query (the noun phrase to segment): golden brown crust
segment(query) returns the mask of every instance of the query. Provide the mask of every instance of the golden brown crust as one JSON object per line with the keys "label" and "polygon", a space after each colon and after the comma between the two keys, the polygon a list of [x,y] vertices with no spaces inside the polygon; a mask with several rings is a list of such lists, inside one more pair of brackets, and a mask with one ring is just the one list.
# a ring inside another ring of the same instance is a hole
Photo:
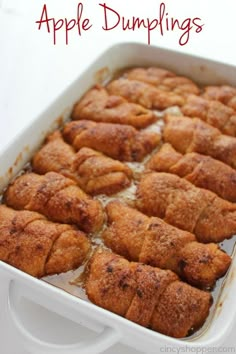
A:
{"label": "golden brown crust", "polygon": [[231,262],[231,258],[225,253],[221,251],[218,245],[214,244],[204,244],[197,242],[195,236],[190,233],[176,228],[155,217],[150,218],[118,201],[113,201],[108,204],[106,208],[108,219],[108,228],[103,232],[102,236],[107,247],[111,248],[114,252],[119,254],[132,261],[137,261],[163,269],[169,269],[175,272],[181,277],[191,284],[200,287],[212,287],[218,278],[225,274]]}
{"label": "golden brown crust", "polygon": [[130,267],[134,269],[134,277],[137,288],[134,294],[133,298],[127,311],[125,315],[126,318],[145,327],[150,326],[152,315],[155,308],[157,304],[159,298],[162,292],[173,279],[170,275],[169,279],[163,272],[162,274],[155,271],[149,271],[151,270],[143,267],[145,266],[133,263]]}
{"label": "golden brown crust", "polygon": [[136,80],[148,83],[155,86],[159,89],[165,91],[170,91],[180,95],[186,95],[193,94],[198,95],[200,92],[200,90],[195,83],[191,80],[187,78],[182,76],[178,76],[175,74],[167,70],[154,67],[147,68],[137,68],[131,69],[124,73],[124,77],[132,80]]}
{"label": "golden brown crust", "polygon": [[130,102],[137,103],[149,109],[157,109],[162,110],[174,105],[181,106],[184,104],[184,98],[172,92],[165,92],[160,90],[155,87],[144,82],[139,81],[135,80],[130,80],[123,78],[115,80],[108,84],[107,89],[110,94],[122,96]]}
{"label": "golden brown crust", "polygon": [[73,163],[76,155],[74,149],[69,145],[64,142],[60,131],[56,131],[49,135],[45,143],[39,151],[37,151],[32,160],[32,165],[33,169],[36,173],[43,174],[51,171],[60,173],[66,177],[71,178],[77,181],[77,176],[73,173],[72,168]]}
{"label": "golden brown crust", "polygon": [[0,259],[34,276],[39,277],[46,275],[64,272],[76,268],[81,265],[90,249],[90,243],[85,234],[69,225],[52,223],[47,220],[41,215],[37,213],[28,211],[17,211],[0,204]]}
{"label": "golden brown crust", "polygon": [[231,86],[224,85],[220,86],[206,86],[204,89],[203,97],[209,100],[215,100],[219,101],[228,106],[236,110],[236,88],[235,88]]}
{"label": "golden brown crust", "polygon": [[175,149],[183,154],[191,152],[197,152],[204,155],[209,155],[227,164],[236,169],[236,138],[221,134],[219,130],[204,122],[197,118],[191,118],[179,116],[166,116],[165,120],[166,122],[164,129],[163,135],[165,142],[169,142]]}
{"label": "golden brown crust", "polygon": [[188,153],[185,155],[178,153],[170,144],[165,143],[158,152],[153,155],[146,165],[146,168],[158,172],[165,172],[172,173],[184,178],[198,187],[208,189],[214,192],[224,199],[226,199],[232,202],[236,202],[236,171],[229,166],[209,156],[202,155],[197,153]]}
{"label": "golden brown crust", "polygon": [[137,80],[145,82],[151,84],[155,86],[159,86],[163,81],[164,79],[169,78],[173,78],[177,76],[172,72],[161,68],[155,67],[141,68],[143,67],[137,67],[135,68],[129,69],[124,73],[124,77],[133,80]]}
{"label": "golden brown crust", "polygon": [[140,105],[133,103],[128,102],[123,98],[119,96],[109,95],[106,90],[106,89],[99,86],[95,86],[95,87],[88,91],[84,96],[74,107],[72,114],[72,119],[77,120],[81,120],[85,119],[97,122],[127,124],[132,126],[138,129],[144,128],[153,123],[158,119],[151,110],[146,109]]}
{"label": "golden brown crust", "polygon": [[76,224],[82,229],[87,232],[97,231],[101,228],[104,218],[101,204],[87,195],[77,186],[75,182],[55,172],[50,172],[43,176],[33,173],[28,173],[17,178],[8,188],[5,193],[5,200],[6,204],[17,209],[23,209],[35,211],[41,213],[54,221],[65,223],[72,223]]}
{"label": "golden brown crust", "polygon": [[137,131],[136,129],[128,125],[124,125],[107,123],[97,123],[89,121],[75,121],[66,124],[63,133],[65,139],[77,150],[83,147],[88,147],[101,152],[112,158],[123,161],[140,161],[157,146],[160,140],[160,136],[155,133],[142,131],[142,132]]}
{"label": "golden brown crust", "polygon": [[196,95],[200,94],[200,90],[197,85],[193,83],[193,81],[185,77],[177,76],[178,77],[167,78],[163,80],[162,84],[158,88],[176,93],[176,94],[184,96],[189,96],[187,95],[192,94]]}
{"label": "golden brown crust", "polygon": [[131,184],[132,172],[129,167],[119,161],[110,158],[96,151],[89,148],[83,148],[79,150],[79,151],[73,164],[73,169],[79,177],[78,182],[81,188],[91,195],[102,194],[111,195],[118,192],[127,187]]}
{"label": "golden brown crust", "polygon": [[58,273],[65,272],[69,270],[78,268],[85,260],[90,249],[90,242],[81,231],[75,231],[71,227],[60,235],[54,243],[51,249],[50,254],[50,258],[48,258],[45,267],[45,273],[48,275]]}
{"label": "golden brown crust", "polygon": [[211,304],[211,295],[208,293],[190,286],[179,281],[177,276],[173,272],[166,270],[162,270],[137,263],[130,263],[123,258],[108,251],[97,250],[90,261],[89,271],[86,283],[86,291],[89,299],[97,305],[113,312],[137,323],[141,325],[171,336],[178,338],[186,336],[191,328],[197,328],[202,325],[208,315]]}
{"label": "golden brown crust", "polygon": [[[201,89],[189,79],[160,68],[134,68],[123,73],[121,78],[113,81],[104,87],[96,85],[91,89],[75,104],[72,114],[73,121],[50,135],[35,156],[30,167],[8,187],[3,199],[15,208],[28,210],[14,210],[0,205],[0,259],[36,277],[65,272],[81,265],[90,250],[90,243],[84,234],[68,223],[76,224],[96,238],[93,245],[100,241],[127,259],[122,258],[107,251],[96,251],[89,263],[86,285],[86,290],[91,301],[138,324],[177,338],[185,336],[202,325],[209,312],[211,296],[179,281],[178,275],[185,281],[200,288],[212,287],[217,279],[225,273],[232,259],[214,243],[203,244],[197,241],[195,236],[205,243],[211,241],[218,242],[236,232],[236,206],[217,197],[214,193],[194,187],[188,181],[212,190],[226,198],[236,202],[236,177],[233,169],[212,157],[224,162],[236,169],[236,129],[236,90],[230,86],[209,87]],[[146,165],[137,163],[126,164],[119,161],[140,162],[160,143],[160,135],[154,131],[164,131],[165,141],[171,142],[178,151],[166,144]],[[94,199],[84,193],[113,195],[126,187],[131,187],[116,196],[143,211],[145,215],[111,198],[99,197]],[[171,107],[164,112],[179,115],[183,113],[191,118],[166,116],[166,124],[163,128],[163,113],[154,110],[162,110]],[[29,210],[35,210],[60,223],[50,221],[40,214]],[[114,200],[106,206],[106,216],[102,206],[110,200]],[[170,173],[150,173],[151,169]],[[38,174],[30,173],[31,166]],[[138,200],[134,201],[136,188]],[[159,215],[163,220],[151,215]]]}
{"label": "golden brown crust", "polygon": [[139,210],[150,216],[158,216],[162,218],[167,222],[177,227],[194,233],[200,242],[219,242],[230,237],[236,233],[236,205],[220,198],[215,194],[207,190],[198,188],[187,181],[175,175],[164,173],[150,173],[142,178],[137,190],[137,206]]}
{"label": "golden brown crust", "polygon": [[207,123],[217,128],[224,134],[232,136],[236,136],[236,114],[235,110],[229,107],[218,101],[210,101],[202,97],[190,95],[187,99],[186,103],[181,109],[184,115],[191,117],[196,117],[201,119]]}
{"label": "golden brown crust", "polygon": [[170,144],[166,143],[161,146],[161,148],[156,153],[152,155],[150,159],[147,161],[146,166],[145,166],[147,170],[152,170],[158,172],[167,172],[169,173],[172,167],[179,162],[183,155],[175,150]]}
{"label": "golden brown crust", "polygon": [[152,328],[155,330],[173,337],[183,337],[187,335],[186,329],[198,329],[204,322],[209,312],[209,308],[211,305],[211,298],[209,293],[199,290],[184,283],[176,281],[170,284],[160,299],[153,314],[152,323]]}
{"label": "golden brown crust", "polygon": [[98,305],[124,317],[134,296],[136,289],[136,283],[134,277],[135,269],[127,266],[130,263],[126,260],[113,254],[108,251],[104,253],[99,251],[97,251],[89,261],[89,269],[88,276],[86,280],[86,292],[90,300]]}
{"label": "golden brown crust", "polygon": [[130,185],[132,177],[132,171],[124,164],[116,160],[114,160],[94,150],[87,148],[82,148],[76,154],[71,146],[64,142],[60,132],[58,131],[49,136],[46,142],[40,150],[35,155],[32,161],[33,171],[42,174],[49,172],[57,172],[74,180],[85,192],[93,195],[100,194],[105,194],[110,195],[118,192]]}

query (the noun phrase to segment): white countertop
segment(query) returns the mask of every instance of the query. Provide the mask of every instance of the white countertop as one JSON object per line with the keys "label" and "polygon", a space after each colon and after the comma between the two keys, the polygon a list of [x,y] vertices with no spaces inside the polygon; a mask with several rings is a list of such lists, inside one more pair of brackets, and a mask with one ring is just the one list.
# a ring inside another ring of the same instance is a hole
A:
{"label": "white countertop", "polygon": [[[103,20],[103,10],[98,4],[98,0],[84,1],[84,14],[92,19],[93,27],[79,37],[75,31],[69,34],[69,46],[64,45],[64,33],[59,33],[57,45],[53,46],[52,33],[47,34],[45,24],[39,32],[35,23],[41,16],[42,5],[45,1],[39,0],[33,2],[29,0],[4,0],[8,7],[16,9],[0,14],[0,96],[0,119],[1,123],[0,138],[0,148],[11,141],[19,130],[23,129],[46,106],[88,66],[100,52],[112,44],[124,41],[137,41],[147,43],[147,33],[145,29],[133,31],[123,31],[119,28],[106,32],[102,30]],[[202,32],[197,34],[190,32],[190,38],[188,44],[181,47],[178,43],[180,34],[178,31],[172,32],[165,32],[162,37],[159,31],[154,31],[151,35],[151,44],[174,49],[184,52],[195,54],[234,64],[236,63],[235,37],[235,13],[236,5],[235,0],[227,0],[224,8],[221,1],[201,0],[167,0],[165,5],[169,15],[184,19],[188,17],[200,17],[204,24]],[[159,2],[155,0],[147,0],[144,7],[143,2],[139,0],[131,0],[119,3],[114,0],[108,0],[109,5],[127,17],[134,15],[154,17],[159,11]],[[49,16],[58,18],[67,16],[69,18],[75,17],[78,2],[74,0],[48,0],[47,4]]]}
{"label": "white countertop", "polygon": [[[69,32],[69,44],[65,46],[65,33],[58,31],[57,44],[53,45],[52,33],[47,33],[45,23],[39,31],[35,22],[40,19],[43,4],[47,2],[48,16],[58,18],[75,17],[78,1],[54,0],[32,2],[28,0],[6,0],[3,4],[6,10],[0,10],[0,140],[0,151],[11,142],[18,133],[23,129],[48,105],[93,61],[96,56],[112,44],[125,41],[137,41],[143,43],[147,43],[147,32],[144,28],[136,31],[124,31],[119,27],[109,31],[105,31],[101,28],[104,22],[103,10],[98,1],[84,0],[84,16],[89,17],[93,27],[79,36],[75,30]],[[225,2],[209,0],[165,0],[167,15],[182,19],[189,17],[199,17],[204,25],[201,33],[196,34],[191,31],[188,45],[180,46],[178,42],[180,35],[179,31],[171,32],[165,32],[162,37],[159,31],[151,32],[151,44],[190,53],[236,65],[235,37],[236,33],[235,21],[236,5],[235,0],[226,0]],[[113,0],[108,0],[106,4],[127,18],[132,16],[147,17],[153,18],[158,15],[160,2],[153,0],[129,0],[121,2]],[[23,349],[11,339],[11,334],[6,331],[0,331],[1,353],[8,354],[24,354]],[[120,345],[105,352],[111,354],[125,353],[134,354],[138,352]],[[233,332],[227,343],[228,347],[236,344]],[[4,326],[0,315],[0,327]]]}

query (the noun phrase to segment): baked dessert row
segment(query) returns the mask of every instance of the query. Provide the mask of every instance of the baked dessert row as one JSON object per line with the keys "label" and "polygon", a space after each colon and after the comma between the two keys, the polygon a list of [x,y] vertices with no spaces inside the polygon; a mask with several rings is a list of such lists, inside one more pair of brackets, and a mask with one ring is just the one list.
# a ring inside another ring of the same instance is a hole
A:
{"label": "baked dessert row", "polygon": [[[100,230],[104,222],[104,212],[100,202],[90,197],[78,187],[83,185],[90,193],[96,187],[98,193],[108,190],[108,194],[113,194],[114,186],[124,189],[132,180],[132,171],[125,165],[88,148],[83,148],[76,154],[71,146],[65,143],[60,132],[55,132],[38,153],[34,156],[32,166],[37,171],[41,173],[55,170],[74,179],[63,177],[60,173],[51,172],[41,175],[34,173],[27,173],[17,178],[8,188],[4,195],[5,203],[13,208],[30,210],[40,212],[53,221],[65,223],[73,223],[86,232],[96,232]],[[214,194],[206,190],[196,188],[186,181],[168,174],[158,173],[154,174],[146,173],[138,184],[136,206],[147,214],[161,217],[170,224],[194,233],[200,242],[218,242],[234,234],[236,226],[234,218],[236,207],[235,205],[219,198]],[[229,258],[224,264],[223,271],[217,271],[210,280],[203,280],[200,275],[195,282],[198,286],[211,286],[217,278],[224,274],[229,265]],[[162,153],[160,149],[146,165],[149,169],[153,159]],[[64,130],[68,135],[73,122],[67,124]],[[207,247],[197,245],[203,255]],[[186,277],[182,270],[182,276],[194,283],[190,276]],[[173,270],[181,275],[177,265]],[[161,263],[153,263],[161,267]],[[129,223],[129,218],[123,220]],[[182,258],[182,264],[186,263]],[[217,221],[214,220],[217,214]],[[122,129],[127,127],[122,125]],[[171,234],[171,229],[167,229]],[[96,144],[96,135],[94,140]]]}
{"label": "baked dessert row", "polygon": [[90,300],[97,305],[135,322],[140,325],[170,336],[178,338],[184,337],[188,334],[190,330],[197,330],[205,321],[208,315],[212,300],[211,294],[193,287],[179,280],[178,276],[174,273],[168,270],[163,270],[134,262],[130,262],[119,256],[106,250],[97,250],[89,262],[89,269],[86,284],[86,291]]}
{"label": "baked dessert row", "polygon": [[[72,184],[74,196],[71,192],[71,186],[64,188],[62,181],[67,182],[68,179],[56,173],[52,172],[42,176],[31,173],[26,174],[18,178],[7,190],[5,196],[6,205],[15,209],[10,209],[3,205],[0,207],[3,212],[0,222],[0,226],[4,227],[7,234],[2,233],[3,240],[7,237],[12,238],[11,224],[6,227],[4,218],[8,211],[10,216],[9,223],[14,221],[14,217],[21,219],[30,211],[28,216],[43,218],[42,214],[51,221],[75,225],[80,229],[97,232],[104,228],[104,215],[106,211],[109,227],[102,233],[102,237],[107,247],[131,260],[138,261],[165,269],[170,269],[174,271],[191,284],[204,288],[212,287],[218,278],[225,274],[231,262],[231,258],[227,254],[220,250],[219,246],[213,243],[204,244],[199,242],[193,234],[179,229],[170,225],[158,218],[149,218],[136,210],[118,202],[109,203],[103,215],[103,209],[99,202],[91,200],[99,206],[100,215],[90,200],[83,199],[83,195],[77,194],[76,187]],[[16,229],[16,233],[23,233],[19,241],[23,246],[28,238],[24,234],[24,229]],[[143,206],[145,196],[141,196],[137,206]],[[4,257],[2,260],[17,266],[14,261]],[[62,187],[61,191],[56,189],[59,179]],[[142,192],[144,180],[140,185],[138,193]],[[152,206],[150,201],[146,206],[150,211]],[[8,245],[7,252],[11,252],[12,244]],[[151,214],[158,215],[154,208]],[[50,194],[46,195],[47,189],[50,189]],[[27,210],[26,214],[18,210]],[[45,229],[48,224],[52,223],[46,222]],[[32,237],[33,246],[35,241]],[[28,273],[34,274],[33,270]],[[60,198],[60,205],[57,204]],[[5,240],[1,246],[5,245]]]}
{"label": "baked dessert row", "polygon": [[[90,300],[100,306],[127,318],[143,326],[149,327],[162,333],[176,337],[186,336],[190,330],[200,327],[208,315],[212,301],[210,293],[195,288],[180,281],[177,275],[170,271],[143,265],[139,263],[130,263],[125,259],[107,251],[96,251],[89,263],[89,271],[87,268],[86,292]],[[89,253],[90,243],[83,233],[69,225],[57,224],[48,221],[40,214],[28,211],[15,211],[1,204],[0,209],[0,236],[1,234],[0,259],[34,276],[40,277],[45,275],[62,272],[79,267]],[[169,317],[163,322],[167,312]]]}
{"label": "baked dessert row", "polygon": [[[87,143],[88,147],[82,147],[77,152],[73,147],[65,142],[60,131],[56,131],[47,138],[45,143],[41,149],[36,153],[33,159],[32,164],[34,171],[40,174],[44,174],[51,171],[57,172],[76,181],[85,192],[94,195],[101,194],[112,195],[129,186],[133,177],[133,172],[127,165],[117,160],[111,158],[96,150],[91,149],[89,141]],[[210,156],[194,152],[196,150],[191,142],[185,149],[187,153],[183,155],[184,151],[183,146],[179,144],[175,139],[175,131],[180,136],[188,133],[188,129],[185,129],[187,118],[181,117],[177,117],[170,118],[169,115],[166,119],[167,123],[164,129],[164,137],[166,141],[170,141],[173,145],[166,143],[155,153],[151,157],[145,164],[146,170],[150,169],[159,172],[165,172],[172,173],[185,178],[198,187],[211,190],[224,199],[234,202],[236,201],[236,172],[233,168]],[[93,140],[93,145],[103,151],[109,143],[109,139],[113,137],[108,132],[106,141],[104,137],[104,146],[98,145],[97,136]],[[75,127],[78,128],[81,122],[76,123],[69,123],[66,127],[66,133]],[[114,132],[118,127],[117,134],[121,131],[126,131],[126,126],[112,125]],[[161,138],[156,134],[156,140],[153,146],[157,145]],[[113,155],[112,151],[107,148],[107,153]],[[182,153],[174,149],[173,144],[178,150],[182,150]],[[195,130],[195,141],[198,136]],[[122,154],[118,158],[125,159]],[[111,128],[111,124],[108,124],[107,129]],[[154,140],[154,134],[150,135]],[[100,130],[96,129],[97,135]],[[174,127],[178,125],[178,130]]]}
{"label": "baked dessert row", "polygon": [[202,93],[200,88],[188,78],[176,76],[172,73],[162,69],[154,68],[137,68],[124,73],[123,77],[121,77],[109,83],[106,87],[96,86],[86,93],[84,97],[76,104],[72,113],[72,119],[86,119],[98,122],[106,122],[133,125],[136,129],[144,128],[158,119],[156,114],[151,110],[163,110],[172,106],[178,106],[184,115],[191,117],[197,117],[219,129],[222,133],[227,135],[236,136],[236,88],[226,86],[216,87],[206,87]]}
{"label": "baked dessert row", "polygon": [[[95,253],[90,261],[90,266],[86,283],[86,291],[90,300],[96,304],[134,321],[139,324],[175,337],[181,337],[186,335],[190,329],[199,327],[206,320],[212,300],[210,294],[181,282],[173,272],[135,263],[130,263],[117,255],[105,251]],[[69,225],[58,224],[50,222],[38,213],[27,211],[16,211],[1,204],[0,209],[0,259],[34,276],[39,277],[55,273],[63,272],[79,267],[88,255],[90,248],[90,242],[82,232]],[[168,320],[163,321],[167,310]],[[177,313],[182,317],[180,324]]]}
{"label": "baked dessert row", "polygon": [[[204,91],[190,80],[159,68],[139,69],[126,71],[122,78],[115,80],[105,87],[95,86],[75,105],[72,115],[73,121],[66,124],[62,130],[52,133],[32,160],[32,171],[17,177],[4,192],[4,204],[0,206],[0,259],[36,277],[55,274],[77,268],[89,258],[85,288],[90,300],[100,306],[144,326],[174,337],[182,337],[201,326],[207,318],[212,301],[211,293],[201,290],[213,287],[217,279],[226,273],[232,260],[216,243],[232,236],[236,230],[236,211],[234,186],[236,179],[235,138],[223,134],[234,135],[234,89],[208,87]],[[153,109],[165,109],[174,105],[179,106],[182,113],[194,117],[196,113],[200,119],[166,115],[163,135],[144,129],[161,119]],[[117,199],[117,193],[132,185],[136,190],[135,199],[130,206]],[[106,247],[110,248],[114,253],[102,247],[95,251],[91,258],[91,240],[99,232]],[[104,206],[98,199],[91,197],[102,194],[116,199]],[[143,166],[143,173],[137,173],[128,162],[137,162]],[[157,152],[156,150],[162,139],[166,142]]]}
{"label": "baked dessert row", "polygon": [[26,210],[15,210],[4,205],[0,205],[0,260],[5,262],[31,275],[39,278],[47,275],[64,272],[79,267],[85,260],[90,250],[90,241],[84,233],[71,225],[59,223],[55,223],[46,219],[42,214]]}
{"label": "baked dessert row", "polygon": [[[45,172],[53,170],[74,176],[74,181],[51,172],[42,177],[36,174],[27,174],[19,178],[10,186],[5,194],[6,203],[16,208],[31,208],[35,211],[42,212],[55,221],[68,222],[76,222],[84,231],[95,232],[103,223],[102,210],[99,202],[86,195],[79,187],[77,183],[88,191],[93,190],[94,194],[101,192],[111,194],[114,190],[119,190],[130,184],[133,173],[125,165],[90,150],[84,153],[83,149],[76,155],[62,140],[60,136],[47,144],[36,154],[33,160],[33,167],[39,165],[40,172]],[[186,180],[168,173],[146,173],[138,182],[137,197],[137,206],[145,213],[163,218],[169,223],[182,229],[195,233],[200,242],[219,242],[234,235],[236,230],[236,205],[219,197],[214,193],[202,188],[195,187]],[[89,121],[69,122],[65,127],[63,133],[75,146],[82,145],[91,148],[109,152],[111,157],[113,150],[113,144],[110,148],[109,132],[122,132],[130,126],[115,125],[103,123],[94,123]],[[52,142],[54,146],[56,141],[62,150],[65,145],[73,161],[73,169],[67,160],[67,167],[60,165],[60,154],[56,159],[50,158],[56,152],[49,149]],[[164,132],[174,144],[177,133],[171,128],[171,124],[176,124],[183,117],[173,117],[165,128]],[[144,131],[138,134],[152,139],[148,146],[148,151],[152,150],[157,141],[156,134]],[[204,186],[208,187],[211,181],[212,190],[220,190],[220,185],[214,182],[215,176],[211,177],[209,170],[205,167],[205,175],[210,176]],[[120,144],[114,144],[116,153],[124,148],[121,138]],[[229,180],[232,174],[226,169],[223,173]],[[181,146],[188,144],[187,138]],[[225,188],[229,192],[232,184]],[[133,146],[136,146],[137,140],[133,140]],[[60,204],[64,203],[65,207],[60,209]],[[50,151],[49,156],[47,158],[45,152]],[[80,136],[86,134],[86,139]],[[120,137],[117,133],[117,142]],[[81,201],[76,204],[77,199]],[[91,140],[88,138],[91,133]]]}

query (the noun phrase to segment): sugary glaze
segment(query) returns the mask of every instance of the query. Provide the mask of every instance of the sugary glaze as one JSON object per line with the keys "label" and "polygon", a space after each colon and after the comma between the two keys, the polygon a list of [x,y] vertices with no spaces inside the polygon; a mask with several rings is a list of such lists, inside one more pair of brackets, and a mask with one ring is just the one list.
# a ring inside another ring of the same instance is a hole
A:
{"label": "sugary glaze", "polygon": [[[103,226],[99,232],[94,232],[89,234],[92,246],[92,248],[87,257],[83,265],[76,269],[63,273],[42,278],[43,280],[76,296],[86,301],[89,301],[85,291],[86,270],[87,271],[86,265],[94,251],[98,247],[106,248],[101,237],[103,231],[106,227],[106,219]],[[154,149],[143,158],[141,162],[137,161],[124,162],[133,173],[133,178],[129,187],[115,194],[108,196],[105,194],[99,194],[94,196],[93,198],[101,203],[104,207],[111,201],[117,199],[131,206],[134,206],[136,197],[136,191],[137,185],[141,177],[145,170],[145,165],[150,159],[160,148],[163,142],[162,140],[155,149]],[[182,116],[181,108],[182,104],[181,102],[180,106],[171,106],[162,111],[160,110],[152,109],[152,114],[156,117],[156,121],[143,129],[142,131],[161,134],[165,125],[164,117],[167,115],[178,116]],[[219,279],[213,289],[210,289],[213,297],[213,306],[211,307],[210,314],[201,329],[193,333],[190,332],[188,338],[192,339],[204,333],[210,324],[218,305],[221,306],[220,301],[220,295],[224,285],[227,273],[223,278]],[[177,103],[185,100],[186,94],[186,90],[190,86],[193,90],[195,94],[199,94],[198,89],[191,83],[187,82],[187,87],[184,79],[181,83],[182,86],[180,90],[176,89],[174,81],[168,74],[164,85],[158,83],[158,89],[163,90],[163,92],[167,92],[173,89],[177,96],[174,97]],[[228,254],[232,256],[234,255],[235,237],[233,237],[229,240],[223,241],[220,245],[221,249],[225,250]],[[20,174],[31,171],[32,166],[28,164],[25,169]],[[147,103],[148,107],[144,108],[154,108]],[[136,104],[140,104],[140,100],[138,100]],[[162,95],[160,92],[160,96],[162,100]],[[178,87],[178,79],[176,84]],[[154,118],[149,121],[155,120]]]}

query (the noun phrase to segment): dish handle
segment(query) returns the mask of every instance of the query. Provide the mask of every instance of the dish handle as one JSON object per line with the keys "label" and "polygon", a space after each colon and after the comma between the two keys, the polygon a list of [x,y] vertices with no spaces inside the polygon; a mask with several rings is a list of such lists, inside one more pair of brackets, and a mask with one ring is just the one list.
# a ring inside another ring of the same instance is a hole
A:
{"label": "dish handle", "polygon": [[[26,284],[21,284],[16,280],[12,280],[9,282],[8,301],[8,314],[12,323],[23,340],[24,346],[33,354],[59,354],[98,354],[104,351],[119,341],[121,337],[120,333],[117,329],[110,327],[104,327],[102,331],[94,337],[71,344],[55,344],[44,341],[38,338],[30,332],[30,329],[26,328],[20,318],[17,308],[19,301],[22,296],[38,304],[36,293],[36,300],[32,293],[37,292],[37,289],[30,288],[26,289]],[[36,317],[34,321],[38,321]]]}

